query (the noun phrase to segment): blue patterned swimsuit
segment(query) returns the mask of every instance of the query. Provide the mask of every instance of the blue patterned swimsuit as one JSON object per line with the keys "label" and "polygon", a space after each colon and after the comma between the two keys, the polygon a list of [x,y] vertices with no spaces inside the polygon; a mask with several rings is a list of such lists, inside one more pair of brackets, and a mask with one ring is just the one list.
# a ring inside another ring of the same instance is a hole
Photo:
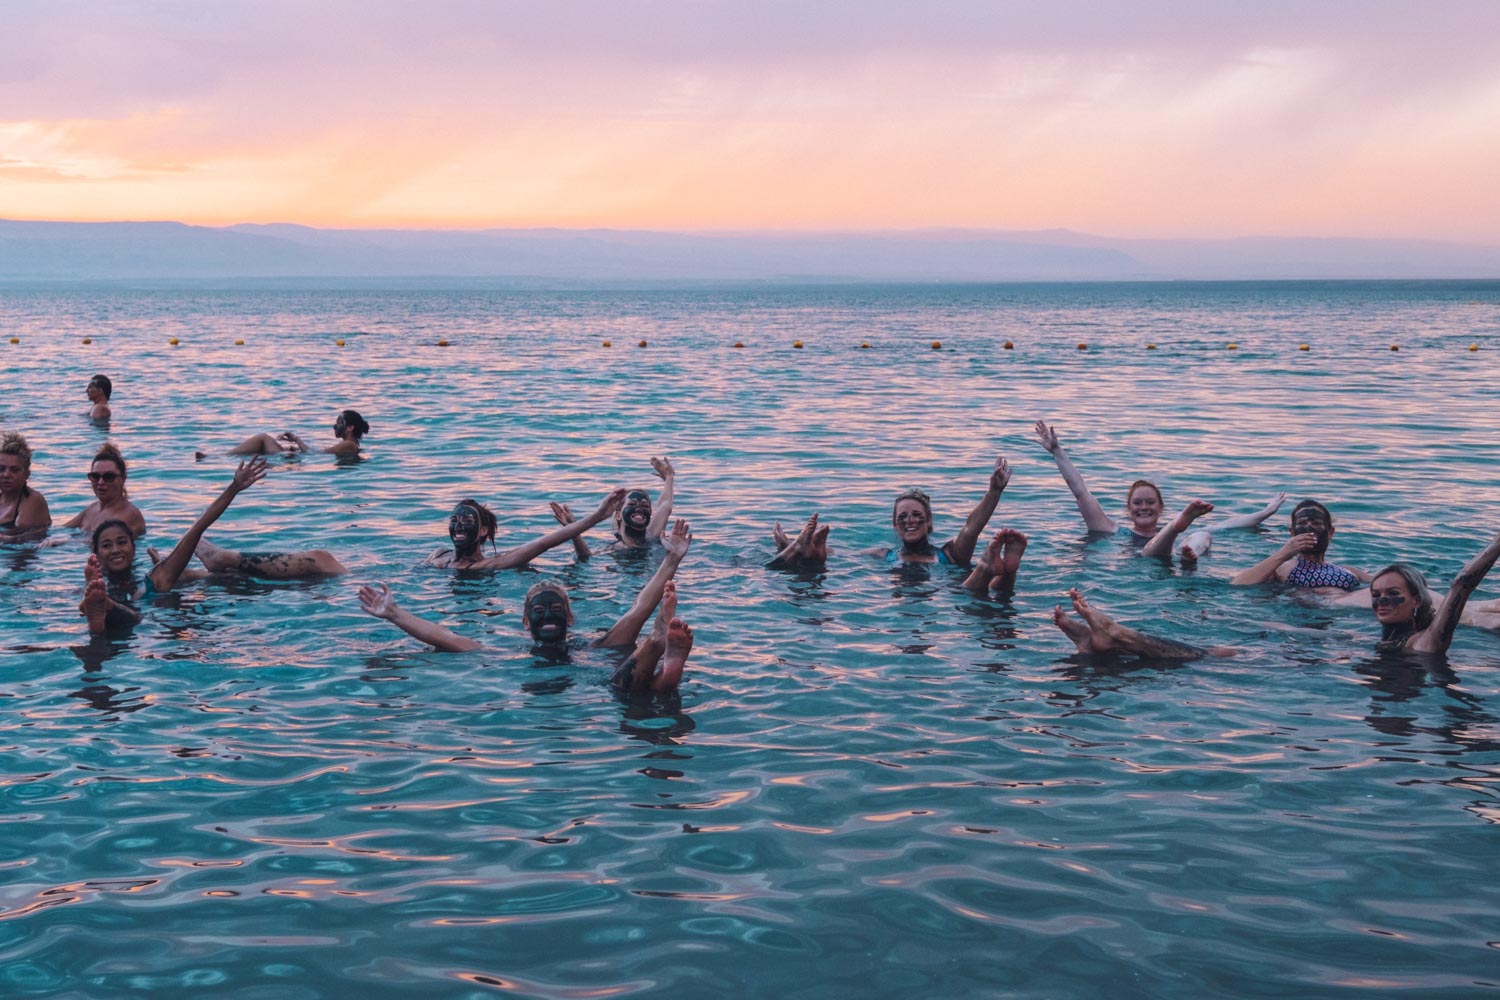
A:
{"label": "blue patterned swimsuit", "polygon": [[1299,556],[1295,565],[1286,578],[1286,582],[1294,586],[1310,588],[1337,588],[1348,592],[1361,586],[1361,582],[1353,572],[1339,565],[1323,562],[1313,562]]}

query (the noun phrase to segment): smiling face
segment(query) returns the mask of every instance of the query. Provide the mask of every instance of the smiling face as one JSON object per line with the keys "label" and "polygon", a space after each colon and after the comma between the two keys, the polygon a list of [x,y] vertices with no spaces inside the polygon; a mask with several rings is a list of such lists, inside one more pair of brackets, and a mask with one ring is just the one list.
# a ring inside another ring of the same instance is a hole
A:
{"label": "smiling face", "polygon": [[1133,488],[1127,500],[1128,513],[1135,528],[1154,533],[1163,512],[1163,502],[1159,491],[1152,484],[1140,483]]}
{"label": "smiling face", "polygon": [[103,507],[109,507],[123,497],[125,487],[125,473],[117,463],[107,459],[93,461],[88,477],[96,497]]}
{"label": "smiling face", "polygon": [[1370,587],[1372,610],[1378,622],[1383,626],[1402,625],[1414,622],[1417,611],[1418,603],[1406,580],[1400,573],[1388,572],[1376,577]]}
{"label": "smiling face", "polygon": [[931,530],[930,519],[926,506],[919,500],[909,497],[898,500],[893,510],[893,527],[898,540],[905,546],[919,545],[927,539]]}
{"label": "smiling face", "polygon": [[459,503],[453,510],[450,516],[448,532],[456,554],[462,557],[473,553],[481,543],[481,520],[478,509],[471,504]]}
{"label": "smiling face", "polygon": [[620,509],[618,517],[622,532],[638,538],[643,537],[650,523],[653,509],[649,494],[641,490],[633,490],[627,494]]}
{"label": "smiling face", "polygon": [[570,607],[565,595],[554,589],[542,589],[531,596],[526,602],[524,610],[526,625],[534,641],[539,644],[556,644],[565,641],[572,619]]}
{"label": "smiling face", "polygon": [[8,453],[0,453],[0,494],[11,496],[18,494],[25,486],[29,477],[29,464],[19,455]]}
{"label": "smiling face", "polygon": [[135,540],[128,530],[118,525],[112,525],[102,529],[95,540],[95,552],[104,571],[111,576],[128,576],[133,565],[135,554]]}

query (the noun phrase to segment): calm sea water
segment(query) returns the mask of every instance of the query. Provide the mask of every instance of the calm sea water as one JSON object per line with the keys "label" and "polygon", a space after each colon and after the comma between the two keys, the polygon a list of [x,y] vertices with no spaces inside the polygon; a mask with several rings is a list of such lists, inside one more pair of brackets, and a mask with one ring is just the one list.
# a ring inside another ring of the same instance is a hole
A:
{"label": "calm sea water", "polygon": [[[1172,510],[1196,495],[1242,512],[1280,491],[1323,498],[1338,518],[1333,556],[1366,569],[1406,557],[1443,584],[1500,524],[1500,285],[1367,283],[519,292],[481,287],[13,286],[0,287],[1,425],[25,431],[36,451],[32,479],[62,521],[87,503],[87,460],[106,437],[122,445],[154,545],[170,545],[230,477],[229,458],[192,459],[261,429],[329,442],[336,409],[356,406],[372,423],[364,461],[279,460],[209,536],[241,549],[328,547],[352,569],[350,579],[309,583],[201,582],[155,608],[129,638],[90,645],[78,615],[84,545],[0,550],[0,769],[0,994],[195,997],[1460,996],[1500,985],[1500,634],[1462,628],[1444,670],[1374,659],[1370,614],[1225,582],[1280,544],[1286,520],[1223,536],[1194,572],[1128,556],[1109,540],[1091,541],[1030,423],[1049,418],[1109,510],[1137,476],[1157,479]],[[597,666],[536,667],[519,628],[521,595],[543,573],[567,580],[585,633],[626,609],[651,565],[555,550],[526,572],[460,575],[424,567],[455,500],[472,495],[497,509],[503,546],[550,528],[549,498],[587,509],[612,485],[650,486],[653,454],[670,454],[679,471],[677,508],[696,536],[678,583],[697,642],[679,698],[623,702]],[[940,538],[956,532],[1000,453],[1016,471],[991,527],[1017,526],[1033,540],[1013,598],[971,596],[947,570],[903,576],[853,553],[886,540],[892,495],[912,484],[932,493]],[[1195,642],[1240,645],[1241,657],[1172,667],[1086,662],[1049,623],[1051,607],[1076,583],[1124,621]],[[491,653],[438,654],[358,611],[356,583],[389,580],[406,607],[492,645]],[[823,573],[768,572],[770,523],[796,524],[816,510],[832,525],[836,554]],[[107,432],[88,426],[83,385],[96,370],[115,379],[115,419]]]}

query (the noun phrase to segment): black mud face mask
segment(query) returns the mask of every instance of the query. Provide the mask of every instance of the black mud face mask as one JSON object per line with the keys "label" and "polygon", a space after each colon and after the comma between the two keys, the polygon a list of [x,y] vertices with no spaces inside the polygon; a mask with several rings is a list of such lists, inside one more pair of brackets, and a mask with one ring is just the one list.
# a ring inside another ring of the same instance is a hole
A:
{"label": "black mud face mask", "polygon": [[539,643],[557,643],[566,639],[568,624],[568,609],[564,598],[556,592],[544,590],[533,597],[526,607],[526,620],[528,629],[534,640]]}
{"label": "black mud face mask", "polygon": [[448,532],[456,554],[465,556],[476,551],[480,543],[480,519],[478,511],[469,504],[461,504],[455,507],[450,517]]}
{"label": "black mud face mask", "polygon": [[621,510],[621,522],[625,529],[636,535],[643,534],[649,525],[652,513],[650,496],[638,490],[627,495]]}
{"label": "black mud face mask", "polygon": [[1317,536],[1318,542],[1310,552],[1319,555],[1324,554],[1329,544],[1331,536],[1331,528],[1326,519],[1318,516],[1298,517],[1292,521],[1292,530],[1294,534],[1312,533]]}

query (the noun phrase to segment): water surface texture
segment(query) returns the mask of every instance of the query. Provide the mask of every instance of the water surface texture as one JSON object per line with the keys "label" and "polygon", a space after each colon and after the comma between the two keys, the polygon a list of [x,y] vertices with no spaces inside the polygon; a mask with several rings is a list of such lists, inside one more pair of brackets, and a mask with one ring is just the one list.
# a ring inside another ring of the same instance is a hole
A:
{"label": "water surface texture", "polygon": [[[1405,557],[1443,585],[1500,525],[1500,284],[1305,283],[537,292],[479,287],[10,286],[0,289],[1,425],[26,432],[36,452],[32,478],[61,522],[88,503],[87,461],[106,438],[121,444],[153,544],[169,546],[231,476],[224,449],[251,431],[291,429],[325,444],[337,409],[354,406],[372,423],[362,462],[280,458],[209,535],[243,549],[329,548],[352,569],[349,579],[296,583],[203,581],[157,604],[134,633],[91,644],[78,614],[83,544],[0,549],[6,617],[0,628],[0,994],[184,997],[1462,996],[1500,986],[1500,634],[1463,627],[1443,668],[1375,658],[1371,615],[1226,582],[1283,540],[1290,504],[1261,530],[1224,534],[1197,570],[1135,558],[1109,539],[1090,539],[1031,422],[1049,418],[1111,514],[1133,478],[1155,478],[1173,511],[1195,496],[1244,512],[1278,491],[1321,498],[1336,514],[1335,560],[1371,569]],[[460,497],[495,507],[503,546],[552,528],[548,499],[589,510],[612,485],[653,486],[648,457],[664,453],[678,466],[677,509],[696,535],[678,582],[698,642],[678,698],[622,700],[596,661],[565,669],[535,665],[521,631],[521,596],[543,574],[567,581],[583,635],[614,621],[651,570],[650,562],[553,550],[526,571],[460,575],[423,566]],[[952,569],[896,573],[856,552],[888,541],[891,499],[908,485],[931,492],[939,539],[955,534],[1002,453],[1016,471],[993,522],[1032,536],[1015,595],[972,596]],[[1073,654],[1049,615],[1073,584],[1128,623],[1243,654],[1175,667],[1092,662]],[[358,610],[356,583],[387,579],[406,607],[494,647],[472,654],[438,654]],[[794,526],[815,510],[833,525],[834,556],[823,573],[766,571],[772,522]],[[83,387],[96,370],[115,379],[113,426],[90,427]]]}

